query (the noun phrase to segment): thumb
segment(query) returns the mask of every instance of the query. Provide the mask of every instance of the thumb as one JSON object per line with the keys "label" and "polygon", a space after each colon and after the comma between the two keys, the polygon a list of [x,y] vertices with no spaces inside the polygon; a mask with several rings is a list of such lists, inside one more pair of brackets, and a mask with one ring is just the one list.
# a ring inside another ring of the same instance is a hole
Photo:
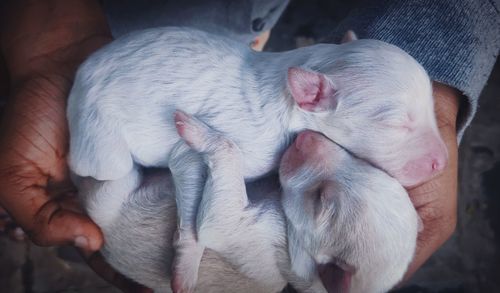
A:
{"label": "thumb", "polygon": [[69,209],[65,209],[64,205],[54,200],[51,200],[44,204],[35,215],[32,229],[27,232],[34,243],[41,246],[64,245],[74,245],[80,248],[91,251],[96,251],[100,249],[103,243],[103,236],[101,231],[97,225],[87,216]]}

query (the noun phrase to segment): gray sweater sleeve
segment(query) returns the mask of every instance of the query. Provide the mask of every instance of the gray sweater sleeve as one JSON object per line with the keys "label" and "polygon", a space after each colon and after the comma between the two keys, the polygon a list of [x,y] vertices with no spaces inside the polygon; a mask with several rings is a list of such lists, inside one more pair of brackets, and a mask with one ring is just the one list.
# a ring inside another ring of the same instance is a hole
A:
{"label": "gray sweater sleeve", "polygon": [[338,42],[345,31],[351,29],[355,31],[359,38],[370,38],[382,40],[399,46],[419,61],[429,73],[431,79],[451,86],[461,91],[467,99],[468,103],[463,103],[460,112],[458,123],[459,138],[470,122],[477,108],[478,96],[485,85],[492,69],[499,51],[500,43],[500,24],[498,6],[494,2],[486,0],[371,0],[364,3],[352,11],[349,15],[338,27],[332,36],[327,40]]}

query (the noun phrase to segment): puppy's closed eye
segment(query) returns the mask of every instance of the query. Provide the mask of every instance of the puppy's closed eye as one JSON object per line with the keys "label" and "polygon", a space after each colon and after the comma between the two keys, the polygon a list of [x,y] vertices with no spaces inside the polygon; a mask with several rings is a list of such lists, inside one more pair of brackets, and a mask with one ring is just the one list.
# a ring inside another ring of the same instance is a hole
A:
{"label": "puppy's closed eye", "polygon": [[324,185],[320,185],[314,189],[311,193],[312,198],[313,202],[314,213],[314,217],[316,221],[324,221],[327,212],[332,210],[332,203],[333,205],[331,194],[330,196],[328,189]]}

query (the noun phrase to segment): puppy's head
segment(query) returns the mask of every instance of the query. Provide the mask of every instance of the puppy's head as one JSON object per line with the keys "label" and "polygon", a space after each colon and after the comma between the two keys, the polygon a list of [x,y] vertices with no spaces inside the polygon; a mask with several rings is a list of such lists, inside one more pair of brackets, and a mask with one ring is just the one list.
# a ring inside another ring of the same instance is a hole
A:
{"label": "puppy's head", "polygon": [[288,87],[291,95],[301,110],[308,112],[312,122],[318,130],[353,153],[384,170],[397,179],[405,186],[413,186],[426,181],[441,171],[445,167],[447,160],[447,150],[437,130],[430,79],[424,69],[410,56],[399,48],[377,40],[357,40],[337,46],[328,45],[318,46],[318,54],[311,62],[310,68],[290,68],[288,72]]}
{"label": "puppy's head", "polygon": [[330,291],[352,292],[387,291],[401,279],[414,253],[417,231],[417,215],[403,187],[393,178],[363,161],[352,156],[340,147],[321,135],[310,131],[305,131],[298,135],[296,139],[283,156],[280,169],[280,180],[283,187],[283,196],[282,201],[288,224],[289,251],[293,270],[297,275],[310,280],[319,272],[325,286]]}

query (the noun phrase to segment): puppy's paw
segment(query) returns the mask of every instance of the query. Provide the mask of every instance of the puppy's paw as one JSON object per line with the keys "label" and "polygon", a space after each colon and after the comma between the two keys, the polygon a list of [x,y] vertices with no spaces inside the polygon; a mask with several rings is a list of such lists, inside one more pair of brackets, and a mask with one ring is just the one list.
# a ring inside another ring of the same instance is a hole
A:
{"label": "puppy's paw", "polygon": [[192,293],[195,291],[196,281],[190,281],[184,277],[181,273],[174,271],[172,277],[171,286],[173,293]]}
{"label": "puppy's paw", "polygon": [[174,119],[176,127],[178,133],[191,148],[198,152],[202,152],[206,151],[210,139],[210,135],[211,129],[201,121],[179,110],[174,113]]}
{"label": "puppy's paw", "polygon": [[173,240],[176,250],[172,270],[171,286],[174,293],[189,293],[194,292],[197,282],[198,276],[198,272],[204,248],[191,237],[185,238],[180,235],[177,232]]}
{"label": "puppy's paw", "polygon": [[196,118],[181,111],[177,110],[174,115],[175,124],[178,133],[191,148],[197,152],[211,155],[218,154],[226,154],[232,150],[237,148],[235,143],[231,140],[225,137],[220,133]]}

